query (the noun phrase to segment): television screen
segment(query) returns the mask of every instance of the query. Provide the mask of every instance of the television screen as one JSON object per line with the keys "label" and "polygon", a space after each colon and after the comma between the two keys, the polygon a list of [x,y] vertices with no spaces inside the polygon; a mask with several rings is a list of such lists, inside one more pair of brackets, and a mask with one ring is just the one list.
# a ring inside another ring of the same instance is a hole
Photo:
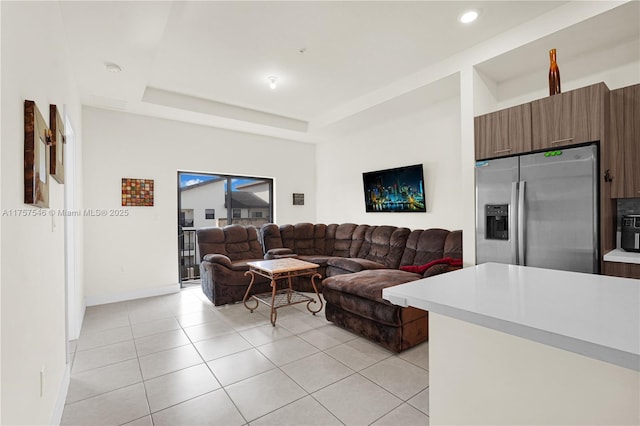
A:
{"label": "television screen", "polygon": [[423,170],[422,164],[384,170],[363,173],[366,212],[426,212]]}

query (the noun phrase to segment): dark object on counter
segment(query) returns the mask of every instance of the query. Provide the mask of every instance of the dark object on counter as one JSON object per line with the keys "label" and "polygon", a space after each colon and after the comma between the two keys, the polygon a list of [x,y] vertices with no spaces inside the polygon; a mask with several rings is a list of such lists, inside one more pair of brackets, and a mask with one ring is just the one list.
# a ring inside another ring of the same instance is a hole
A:
{"label": "dark object on counter", "polygon": [[621,248],[627,251],[636,252],[640,252],[640,215],[624,215],[622,221],[621,244]]}

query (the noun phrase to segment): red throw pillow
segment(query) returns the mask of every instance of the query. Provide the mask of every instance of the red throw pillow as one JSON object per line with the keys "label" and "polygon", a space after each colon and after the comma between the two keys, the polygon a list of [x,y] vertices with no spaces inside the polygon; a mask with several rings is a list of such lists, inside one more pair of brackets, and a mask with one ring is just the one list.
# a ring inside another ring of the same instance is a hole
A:
{"label": "red throw pillow", "polygon": [[399,268],[403,271],[418,273],[418,268],[420,268],[420,266],[408,265],[404,266],[402,266]]}
{"label": "red throw pillow", "polygon": [[463,262],[463,261],[461,258],[457,259],[451,258],[450,262],[449,263],[450,266],[462,266]]}
{"label": "red throw pillow", "polygon": [[417,273],[422,274],[428,269],[433,266],[439,264],[447,264],[453,266],[462,266],[462,259],[454,259],[450,257],[445,258],[437,259],[427,263],[423,265],[413,266],[415,265],[409,265],[400,267],[400,269],[404,271]]}

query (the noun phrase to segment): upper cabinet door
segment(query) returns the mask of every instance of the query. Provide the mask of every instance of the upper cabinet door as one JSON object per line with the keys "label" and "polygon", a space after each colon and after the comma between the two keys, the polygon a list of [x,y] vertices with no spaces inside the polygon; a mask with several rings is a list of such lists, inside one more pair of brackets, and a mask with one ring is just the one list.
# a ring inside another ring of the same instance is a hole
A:
{"label": "upper cabinet door", "polygon": [[635,85],[615,90],[610,92],[610,150],[613,180],[611,184],[611,198],[640,198],[640,84]]}
{"label": "upper cabinet door", "polygon": [[475,117],[474,122],[475,148],[476,160],[507,156],[530,151],[532,147],[531,140],[531,109],[530,104],[526,104]]}
{"label": "upper cabinet door", "polygon": [[532,125],[532,144],[534,150],[551,149],[557,147],[601,140],[603,136],[604,118],[604,105],[607,88],[603,83],[594,85],[541,99],[531,103]]}

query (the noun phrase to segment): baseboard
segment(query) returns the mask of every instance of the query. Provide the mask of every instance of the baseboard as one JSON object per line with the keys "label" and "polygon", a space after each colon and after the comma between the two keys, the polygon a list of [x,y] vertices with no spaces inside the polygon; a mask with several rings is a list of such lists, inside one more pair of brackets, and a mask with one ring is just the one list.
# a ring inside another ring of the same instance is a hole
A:
{"label": "baseboard", "polygon": [[86,306],[92,306],[124,301],[137,299],[156,296],[179,292],[180,290],[180,283],[176,283],[170,285],[159,287],[140,289],[127,292],[117,293],[95,296],[88,296],[85,298]]}
{"label": "baseboard", "polygon": [[56,402],[51,420],[51,425],[60,425],[64,409],[66,398],[68,391],[70,380],[71,363],[67,363],[65,368],[61,383],[59,389],[57,397]]}

